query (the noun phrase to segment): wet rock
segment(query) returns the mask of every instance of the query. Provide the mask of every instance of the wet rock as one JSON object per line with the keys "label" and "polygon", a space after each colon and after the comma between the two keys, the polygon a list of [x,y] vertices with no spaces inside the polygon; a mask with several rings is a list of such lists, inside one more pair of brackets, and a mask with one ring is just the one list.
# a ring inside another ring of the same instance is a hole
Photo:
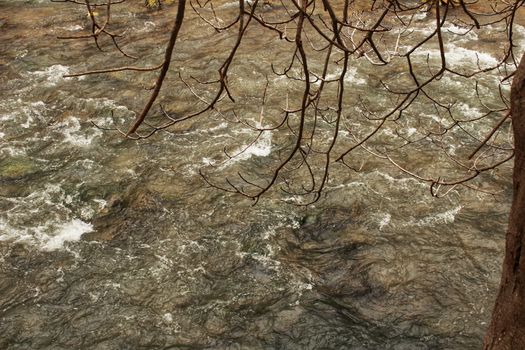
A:
{"label": "wet rock", "polygon": [[301,315],[305,311],[300,307],[294,307],[296,308],[281,311],[275,315],[275,319],[273,327],[274,330],[279,333],[288,333],[299,320]]}
{"label": "wet rock", "polygon": [[317,224],[318,216],[319,215],[311,214],[303,217],[301,221],[301,226],[308,226]]}
{"label": "wet rock", "polygon": [[144,190],[140,190],[131,194],[128,206],[133,209],[137,210],[146,211],[158,211],[162,210],[162,206],[160,202],[160,197],[158,194],[151,191]]}
{"label": "wet rock", "polygon": [[119,210],[121,209],[123,204],[123,200],[121,196],[117,194],[112,194],[107,201],[107,203],[106,207],[111,209],[112,211]]}
{"label": "wet rock", "polygon": [[34,255],[30,248],[23,244],[15,244],[4,258],[5,262],[6,262],[14,269],[24,273],[30,270],[31,265],[31,261]]}
{"label": "wet rock", "polygon": [[5,160],[0,163],[0,181],[19,179],[26,177],[36,172],[38,168],[33,159],[20,157],[18,158],[9,158]]}
{"label": "wet rock", "polygon": [[343,230],[355,222],[357,217],[360,213],[354,207],[333,207],[324,210],[316,214],[311,214],[304,217],[301,223],[301,228],[297,230],[297,234],[301,240],[312,240],[318,242],[325,240],[329,240],[332,236],[337,235],[337,232]]}
{"label": "wet rock", "polygon": [[144,235],[148,234],[146,226],[159,224],[154,218],[163,213],[163,209],[160,197],[157,193],[143,189],[138,189],[134,186],[121,193],[109,195],[105,206],[92,221],[95,229],[92,232],[86,233],[83,237],[87,240],[113,241],[119,236],[122,240],[138,231]]}
{"label": "wet rock", "polygon": [[210,334],[214,336],[218,336],[225,333],[228,329],[229,328],[227,324],[225,322],[224,318],[217,315],[213,313],[213,314],[209,315],[207,321],[206,319],[205,325],[206,331]]}

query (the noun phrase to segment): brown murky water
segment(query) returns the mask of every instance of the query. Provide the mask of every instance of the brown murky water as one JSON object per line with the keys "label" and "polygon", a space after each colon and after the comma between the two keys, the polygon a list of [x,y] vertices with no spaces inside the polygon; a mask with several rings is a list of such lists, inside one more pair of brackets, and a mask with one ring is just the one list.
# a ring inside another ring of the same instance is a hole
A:
{"label": "brown murky water", "polygon": [[[58,3],[0,0],[0,349],[478,349],[488,320],[497,285],[510,195],[508,166],[482,180],[498,185],[504,191],[496,196],[459,190],[440,200],[429,196],[427,187],[370,158],[363,158],[363,172],[357,173],[338,168],[322,200],[307,209],[283,203],[283,194],[275,190],[253,208],[250,201],[205,187],[197,171],[224,160],[223,146],[233,149],[249,142],[252,133],[212,115],[143,141],[131,141],[93,127],[90,121],[106,126],[127,125],[146,97],[144,87],[150,85],[155,75],[122,73],[66,79],[61,75],[98,66],[115,66],[127,61],[116,57],[108,44],[101,54],[89,42],[65,42],[54,39],[59,34],[81,32],[84,12]],[[159,12],[145,10],[138,3],[115,16],[115,22],[128,21],[138,40],[122,39],[125,47],[142,58],[141,64],[157,64],[169,26],[170,6]],[[214,77],[220,56],[232,41],[228,36],[213,37],[202,23],[189,17],[175,60],[186,64],[183,73]],[[263,77],[264,63],[276,57],[279,49],[272,40],[253,31],[242,56],[244,64],[232,73],[239,77]],[[222,164],[220,176],[232,175],[240,167],[262,177],[264,168],[273,164],[271,154],[280,136],[266,135],[240,160]],[[195,102],[180,89],[180,81],[170,78],[162,99],[167,108],[182,111],[192,108]],[[351,87],[371,101],[377,98],[366,81],[377,73],[371,68],[356,66]],[[235,92],[243,97],[241,104],[251,105],[263,84],[255,78],[232,83]],[[293,91],[294,86],[277,85],[269,101],[277,101],[282,88]],[[421,151],[413,160],[414,164],[428,164],[430,155]],[[464,92],[453,83],[442,94],[453,96]],[[258,117],[258,109],[248,107],[244,112]],[[466,112],[477,107],[464,104]]]}

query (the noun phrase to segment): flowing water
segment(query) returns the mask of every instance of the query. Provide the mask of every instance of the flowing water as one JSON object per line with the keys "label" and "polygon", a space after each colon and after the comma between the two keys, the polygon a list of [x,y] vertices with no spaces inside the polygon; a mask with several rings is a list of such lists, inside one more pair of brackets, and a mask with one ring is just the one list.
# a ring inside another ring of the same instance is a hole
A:
{"label": "flowing water", "polygon": [[[473,191],[454,191],[443,199],[432,198],[426,186],[369,157],[363,161],[363,170],[358,173],[339,168],[318,204],[304,208],[284,203],[285,195],[275,190],[253,207],[251,201],[206,186],[197,171],[215,163],[223,176],[234,175],[238,167],[250,168],[252,176],[263,176],[278,136],[265,134],[240,157],[223,163],[225,146],[234,153],[254,135],[213,115],[141,141],[127,140],[115,133],[94,128],[90,121],[107,127],[128,125],[146,97],[155,74],[114,73],[104,77],[62,78],[63,74],[122,63],[109,44],[101,54],[91,42],[57,40],[55,36],[80,32],[87,24],[83,10],[57,3],[0,0],[0,349],[478,349],[489,318],[499,278],[510,193],[510,164],[488,177],[504,191],[496,196]],[[137,5],[115,15],[116,20],[127,20],[138,39],[133,43],[124,41],[124,46],[143,58],[140,64],[156,64],[160,59],[173,7],[155,13]],[[212,54],[223,54],[233,39],[227,36],[212,37],[204,24],[190,17],[175,59],[191,64],[187,71],[205,78],[215,76],[218,61]],[[233,74],[259,76],[262,64],[276,56],[270,41],[253,33],[248,42],[246,63]],[[162,100],[167,109],[190,110],[195,102],[180,89],[180,80],[169,78]],[[350,82],[361,94],[367,94],[367,75],[374,75],[373,68],[355,68]],[[235,89],[251,105],[262,82],[248,79]],[[467,48],[454,50],[458,61],[479,59]],[[413,161],[422,165],[430,161],[424,152]],[[490,52],[480,56],[482,62],[494,60]],[[462,94],[451,84],[445,94]],[[473,107],[465,104],[459,106],[470,112]],[[258,116],[258,108],[246,111]]]}

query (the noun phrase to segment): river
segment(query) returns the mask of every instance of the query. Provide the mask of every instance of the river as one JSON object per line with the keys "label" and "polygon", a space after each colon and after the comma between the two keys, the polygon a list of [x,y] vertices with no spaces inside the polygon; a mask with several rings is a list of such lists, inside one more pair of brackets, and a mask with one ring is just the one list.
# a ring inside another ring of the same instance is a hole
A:
{"label": "river", "polygon": [[[432,198],[427,186],[373,158],[363,156],[361,173],[339,168],[318,202],[306,208],[287,203],[289,198],[276,188],[253,206],[251,200],[207,187],[197,171],[215,165],[219,170],[216,180],[235,174],[238,169],[249,169],[251,176],[266,176],[264,170],[276,164],[271,160],[280,136],[265,134],[238,159],[226,160],[222,148],[234,151],[248,145],[254,134],[240,124],[231,125],[215,113],[138,142],[92,126],[126,127],[143,104],[156,75],[124,72],[65,79],[65,74],[126,62],[107,42],[100,53],[91,42],[57,40],[58,35],[80,33],[88,24],[82,8],[44,1],[0,1],[0,349],[396,349],[479,349],[498,286],[510,198],[510,163],[483,179],[499,191],[497,195],[458,189],[443,198]],[[126,22],[137,39],[122,39],[123,47],[141,57],[140,64],[159,64],[174,5],[157,12],[143,8],[139,1],[114,14],[116,23]],[[216,75],[217,58],[234,39],[226,36],[215,38],[197,18],[188,18],[176,56],[177,62],[193,63],[182,73],[204,77]],[[252,32],[244,58],[246,63],[232,73],[238,76],[263,76],[262,64],[277,56],[271,40]],[[161,100],[167,109],[190,110],[195,103],[173,75],[167,80]],[[250,109],[262,80],[247,79],[233,88],[248,107],[242,111],[258,116],[258,108]],[[371,101],[377,96],[367,96],[367,78],[374,74],[373,68],[356,66],[349,84]],[[431,154],[419,152],[412,161],[416,164],[432,163]],[[465,49],[455,51],[460,60],[477,60]],[[445,94],[462,95],[464,87],[452,84]],[[484,59],[493,61],[490,42]],[[278,86],[269,101],[280,97]],[[460,108],[473,111],[467,100]],[[522,43],[524,31],[517,34]]]}

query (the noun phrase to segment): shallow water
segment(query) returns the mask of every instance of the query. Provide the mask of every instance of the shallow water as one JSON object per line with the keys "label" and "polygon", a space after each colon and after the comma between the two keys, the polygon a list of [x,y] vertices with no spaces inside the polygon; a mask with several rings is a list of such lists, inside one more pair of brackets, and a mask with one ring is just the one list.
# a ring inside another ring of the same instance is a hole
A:
{"label": "shallow water", "polygon": [[[121,73],[65,79],[61,75],[103,65],[113,66],[121,63],[109,46],[100,54],[91,43],[58,41],[57,35],[82,29],[83,12],[57,3],[0,1],[0,218],[0,349],[479,349],[496,291],[510,196],[510,164],[482,180],[503,191],[497,196],[457,189],[443,199],[432,198],[426,186],[363,154],[359,174],[339,167],[319,203],[305,208],[283,203],[287,196],[275,190],[253,207],[251,201],[206,187],[197,170],[216,165],[219,179],[246,168],[255,176],[264,176],[281,136],[266,134],[238,159],[225,160],[223,146],[233,153],[249,143],[253,134],[215,114],[142,141],[127,140],[92,126],[91,121],[104,126],[127,126],[147,96],[142,88],[151,85],[155,76]],[[189,64],[184,73],[213,77],[223,48],[232,42],[230,37],[211,38],[195,18],[190,20],[175,60]],[[146,49],[169,31],[165,14],[176,11],[171,6],[160,12],[147,11],[137,4],[115,17],[130,22],[140,39],[126,46],[146,64],[156,64],[162,48]],[[279,49],[270,39],[253,32],[247,45],[246,62],[268,62]],[[190,96],[180,90],[180,82],[170,79],[161,99],[167,108],[183,111],[194,107]],[[232,83],[234,91],[243,97],[241,104],[251,105],[261,89],[261,81],[239,80]],[[376,73],[358,65],[348,81],[358,92],[367,93],[366,79]],[[263,64],[248,63],[233,71],[235,77],[264,76]],[[428,152],[409,157],[416,167],[430,162]],[[458,64],[475,58],[466,48],[456,51]],[[276,79],[273,102],[284,89],[295,90]],[[458,94],[454,80],[442,94]],[[478,111],[476,106],[459,104],[466,114]],[[481,59],[489,63],[494,59],[489,50]],[[264,54],[250,53],[263,45],[268,49]],[[258,119],[258,109],[245,109]],[[371,101],[381,97],[369,95]]]}

